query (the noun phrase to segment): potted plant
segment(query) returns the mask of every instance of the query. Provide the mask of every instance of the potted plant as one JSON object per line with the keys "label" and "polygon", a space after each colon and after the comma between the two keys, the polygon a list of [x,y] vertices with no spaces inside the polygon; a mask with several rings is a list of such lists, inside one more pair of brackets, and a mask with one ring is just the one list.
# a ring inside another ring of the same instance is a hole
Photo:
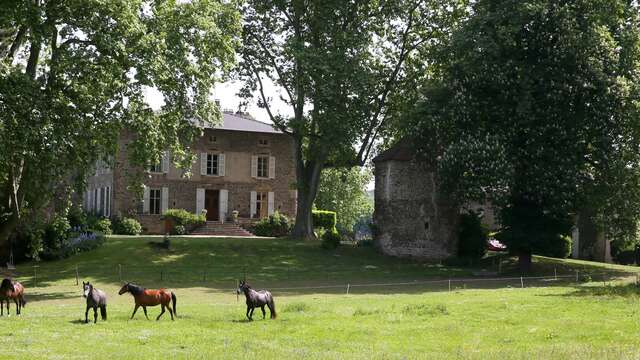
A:
{"label": "potted plant", "polygon": [[234,224],[237,224],[238,222],[239,211],[237,210],[233,210],[232,213],[232,220]]}

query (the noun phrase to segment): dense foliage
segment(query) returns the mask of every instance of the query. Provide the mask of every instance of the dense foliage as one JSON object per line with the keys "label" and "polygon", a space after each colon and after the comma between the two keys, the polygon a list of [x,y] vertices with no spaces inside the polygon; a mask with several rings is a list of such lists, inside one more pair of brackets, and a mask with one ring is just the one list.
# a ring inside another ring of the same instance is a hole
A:
{"label": "dense foliage", "polygon": [[163,219],[169,219],[173,224],[173,231],[175,232],[176,228],[179,227],[178,229],[182,232],[181,234],[176,232],[176,234],[181,235],[186,234],[190,230],[191,230],[195,227],[202,225],[206,223],[206,216],[202,214],[194,214],[187,211],[183,209],[168,209],[163,215]]}
{"label": "dense foliage", "polygon": [[[582,0],[562,1],[540,0],[481,0],[474,3],[469,17],[453,35],[451,42],[442,47],[431,78],[425,86],[423,101],[417,106],[412,123],[406,130],[407,135],[415,135],[425,157],[437,165],[443,188],[462,201],[489,198],[502,209],[502,223],[507,227],[509,248],[519,254],[525,265],[530,259],[531,251],[566,234],[565,226],[554,227],[560,232],[552,234],[540,226],[542,222],[563,223],[568,214],[590,209],[613,238],[634,237],[640,214],[640,13],[638,3],[620,0]],[[530,214],[544,215],[543,221]]]}
{"label": "dense foliage", "polygon": [[276,237],[281,237],[289,235],[291,228],[291,222],[287,216],[276,211],[275,213],[267,217],[262,219],[253,226],[252,231],[255,235],[259,236]]}
{"label": "dense foliage", "polygon": [[315,202],[315,206],[320,209],[330,210],[336,212],[337,216],[337,225],[338,230],[344,233],[352,233],[357,222],[364,218],[371,218],[373,211],[373,200],[368,195],[366,189],[372,178],[371,170],[367,168],[362,169],[357,167],[348,169],[327,169],[321,174],[320,184]]}
{"label": "dense foliage", "polygon": [[[194,123],[214,123],[220,118],[220,112],[210,97],[212,88],[235,62],[235,52],[241,28],[236,3],[218,0],[168,1],[124,0],[88,0],[66,1],[41,0],[37,1],[2,1],[0,15],[0,148],[4,150],[0,154],[0,251],[6,244],[7,238],[20,221],[44,206],[55,195],[67,193],[74,187],[81,189],[85,178],[98,159],[109,162],[121,130],[126,128],[134,134],[128,148],[131,162],[140,165],[158,161],[162,151],[171,150],[173,160],[189,170],[194,155],[184,150],[201,131]],[[162,107],[153,111],[145,100],[145,94],[152,89],[161,97]],[[131,173],[131,184],[139,184],[141,174]]]}
{"label": "dense foliage", "polygon": [[338,247],[342,238],[338,231],[334,229],[332,230],[327,231],[322,235],[321,248],[329,250],[334,249]]}
{"label": "dense foliage", "polygon": [[335,211],[321,210],[313,210],[312,213],[313,220],[312,222],[314,228],[322,228],[328,231],[336,230],[337,219],[337,215]]}
{"label": "dense foliage", "polygon": [[90,221],[89,225],[88,225],[91,230],[98,232],[104,235],[110,235],[113,233],[112,224],[109,218],[96,218],[95,220],[91,221]]}
{"label": "dense foliage", "polygon": [[458,256],[461,258],[466,258],[475,260],[480,259],[486,254],[488,237],[488,231],[482,223],[479,215],[472,211],[460,215],[460,220],[458,236]]}

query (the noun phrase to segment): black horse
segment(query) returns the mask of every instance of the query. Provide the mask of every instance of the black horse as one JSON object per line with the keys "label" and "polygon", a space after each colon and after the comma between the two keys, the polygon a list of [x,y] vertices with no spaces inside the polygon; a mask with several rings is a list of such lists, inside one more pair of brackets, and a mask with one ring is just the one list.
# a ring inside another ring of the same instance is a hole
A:
{"label": "black horse", "polygon": [[252,320],[253,313],[256,307],[260,307],[262,311],[263,315],[263,320],[266,316],[265,308],[264,310],[265,305],[269,307],[271,320],[277,317],[274,300],[272,295],[269,291],[265,290],[260,290],[256,291],[248,284],[244,281],[241,280],[237,292],[239,294],[243,292],[246,298],[247,310],[246,316],[251,322]]}
{"label": "black horse", "polygon": [[97,308],[100,307],[101,316],[103,321],[107,321],[107,298],[106,294],[102,291],[98,289],[93,287],[93,285],[88,282],[83,282],[83,296],[86,300],[85,323],[88,323],[88,313],[90,308],[93,308],[94,314],[94,323],[97,323]]}

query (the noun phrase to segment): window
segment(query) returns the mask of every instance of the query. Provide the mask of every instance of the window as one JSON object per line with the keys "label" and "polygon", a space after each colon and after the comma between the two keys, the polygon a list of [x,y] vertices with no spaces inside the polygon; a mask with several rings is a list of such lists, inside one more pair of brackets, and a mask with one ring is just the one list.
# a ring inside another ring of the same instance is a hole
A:
{"label": "window", "polygon": [[159,163],[152,164],[149,168],[149,172],[154,173],[162,173],[162,161],[157,162]]}
{"label": "window", "polygon": [[258,156],[257,159],[257,177],[262,178],[268,178],[269,176],[269,156]]}
{"label": "window", "polygon": [[219,173],[218,168],[219,160],[219,156],[216,154],[207,154],[207,158],[206,173],[208,175],[218,175]]}
{"label": "window", "polygon": [[149,212],[150,214],[159,215],[161,212],[161,189],[149,189]]}
{"label": "window", "polygon": [[258,145],[261,146],[269,146],[269,140],[267,139],[259,139],[258,141]]}
{"label": "window", "polygon": [[209,137],[209,142],[212,143],[217,143],[217,137],[213,135],[212,135],[210,136]]}

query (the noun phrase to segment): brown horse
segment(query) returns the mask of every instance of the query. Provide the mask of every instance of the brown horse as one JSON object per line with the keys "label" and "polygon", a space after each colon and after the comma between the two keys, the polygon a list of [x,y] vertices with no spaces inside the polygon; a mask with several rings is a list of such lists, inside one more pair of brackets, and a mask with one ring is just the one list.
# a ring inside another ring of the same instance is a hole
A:
{"label": "brown horse", "polygon": [[[148,290],[142,287],[127,282],[119,291],[119,295],[129,292],[133,295],[135,301],[135,305],[131,320],[134,316],[139,307],[143,308],[146,318],[148,319],[146,307],[149,306],[154,306],[161,305],[162,310],[156,319],[157,321],[165,312],[165,307],[169,312],[173,321],[174,319],[174,314],[177,318],[176,305],[176,297],[174,293],[164,289],[154,290]],[[173,309],[169,306],[172,301]]]}
{"label": "brown horse", "polygon": [[0,316],[4,316],[4,309],[3,304],[6,299],[7,314],[9,317],[9,304],[12,299],[16,305],[16,315],[21,315],[21,310],[26,304],[24,297],[24,286],[17,281],[13,281],[8,278],[2,280],[0,287]]}

